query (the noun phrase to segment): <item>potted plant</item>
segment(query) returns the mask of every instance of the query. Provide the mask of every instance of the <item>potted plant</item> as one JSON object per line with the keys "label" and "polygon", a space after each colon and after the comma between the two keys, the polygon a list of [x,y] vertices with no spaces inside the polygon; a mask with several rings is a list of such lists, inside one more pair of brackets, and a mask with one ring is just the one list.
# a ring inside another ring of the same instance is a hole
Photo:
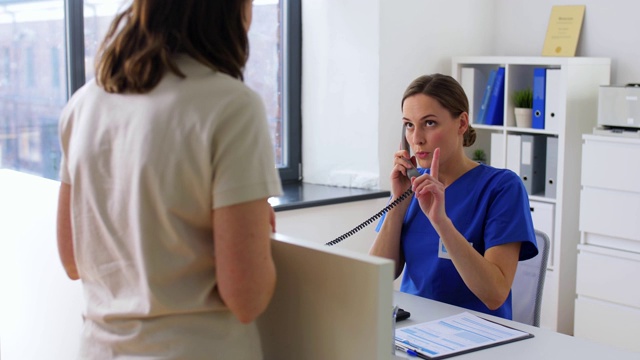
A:
{"label": "potted plant", "polygon": [[519,127],[526,127],[530,129],[532,121],[532,116],[533,94],[531,88],[526,88],[521,90],[516,90],[513,94],[513,99],[515,110],[516,125]]}
{"label": "potted plant", "polygon": [[486,164],[486,154],[483,149],[477,149],[473,152],[473,156],[472,160],[478,162],[485,164]]}

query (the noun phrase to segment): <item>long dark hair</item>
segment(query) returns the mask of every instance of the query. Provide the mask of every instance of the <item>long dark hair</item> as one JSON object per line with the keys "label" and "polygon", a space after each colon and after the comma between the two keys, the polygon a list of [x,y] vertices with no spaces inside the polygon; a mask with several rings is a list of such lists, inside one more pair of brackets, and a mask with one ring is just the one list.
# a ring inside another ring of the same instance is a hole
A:
{"label": "long dark hair", "polygon": [[96,68],[96,82],[108,92],[115,93],[146,93],[153,89],[160,81],[167,71],[183,77],[172,56],[179,53],[185,53],[214,70],[222,72],[243,81],[243,70],[249,54],[248,39],[244,24],[244,7],[248,0],[133,0],[132,4],[114,19],[100,48]]}
{"label": "long dark hair", "polygon": [[[418,94],[424,94],[436,100],[455,118],[459,116],[464,112],[469,112],[469,105],[467,97],[464,90],[458,82],[450,76],[441,74],[422,75],[414,80],[407,88],[402,98],[401,107],[406,99],[411,96]],[[472,146],[476,139],[476,132],[469,123],[469,125],[463,136],[463,146],[467,147]]]}

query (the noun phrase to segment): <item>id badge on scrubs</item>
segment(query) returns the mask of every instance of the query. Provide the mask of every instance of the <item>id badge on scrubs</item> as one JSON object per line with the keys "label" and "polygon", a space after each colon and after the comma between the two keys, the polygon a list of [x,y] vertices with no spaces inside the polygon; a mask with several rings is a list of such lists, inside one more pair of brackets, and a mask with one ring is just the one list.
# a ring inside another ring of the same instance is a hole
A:
{"label": "id badge on scrubs", "polygon": [[[447,259],[451,260],[451,258],[446,248],[445,247],[443,242],[441,238],[439,239],[438,256],[438,257],[443,259]],[[469,242],[469,245],[473,246],[473,243]]]}

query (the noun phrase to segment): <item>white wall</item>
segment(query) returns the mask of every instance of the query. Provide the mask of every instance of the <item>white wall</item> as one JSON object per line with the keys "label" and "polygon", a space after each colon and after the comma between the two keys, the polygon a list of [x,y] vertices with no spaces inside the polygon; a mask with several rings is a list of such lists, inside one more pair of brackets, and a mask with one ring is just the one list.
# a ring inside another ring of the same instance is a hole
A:
{"label": "white wall", "polygon": [[4,169],[0,173],[0,360],[75,359],[78,350],[82,321],[81,314],[84,306],[81,283],[72,281],[67,278],[58,257],[55,232],[58,182]]}
{"label": "white wall", "polygon": [[640,2],[632,0],[567,0],[563,1],[541,0],[324,0],[303,0],[303,173],[305,180],[311,183],[368,187],[377,183],[381,189],[388,189],[392,154],[398,147],[401,93],[411,80],[421,74],[439,72],[450,74],[450,57],[458,55],[498,55],[535,56],[541,53],[552,5],[585,4],[586,12],[577,56],[612,57],[612,84],[640,82],[640,22],[636,20],[640,11]]}
{"label": "white wall", "polygon": [[377,188],[378,167],[377,156],[377,101],[379,81],[378,12],[378,1],[353,0],[327,1],[303,1],[303,61],[302,72],[304,89],[302,93],[303,125],[303,164],[312,164],[303,168],[305,179],[312,183],[329,184],[367,188]]}

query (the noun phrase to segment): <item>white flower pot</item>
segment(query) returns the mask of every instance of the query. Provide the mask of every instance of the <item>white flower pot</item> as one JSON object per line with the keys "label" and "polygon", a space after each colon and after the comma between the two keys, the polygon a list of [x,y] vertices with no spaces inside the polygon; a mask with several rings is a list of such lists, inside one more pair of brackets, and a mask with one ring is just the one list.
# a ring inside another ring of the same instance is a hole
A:
{"label": "white flower pot", "polygon": [[530,128],[531,128],[532,122],[532,109],[530,108],[515,108],[515,118],[517,127]]}

